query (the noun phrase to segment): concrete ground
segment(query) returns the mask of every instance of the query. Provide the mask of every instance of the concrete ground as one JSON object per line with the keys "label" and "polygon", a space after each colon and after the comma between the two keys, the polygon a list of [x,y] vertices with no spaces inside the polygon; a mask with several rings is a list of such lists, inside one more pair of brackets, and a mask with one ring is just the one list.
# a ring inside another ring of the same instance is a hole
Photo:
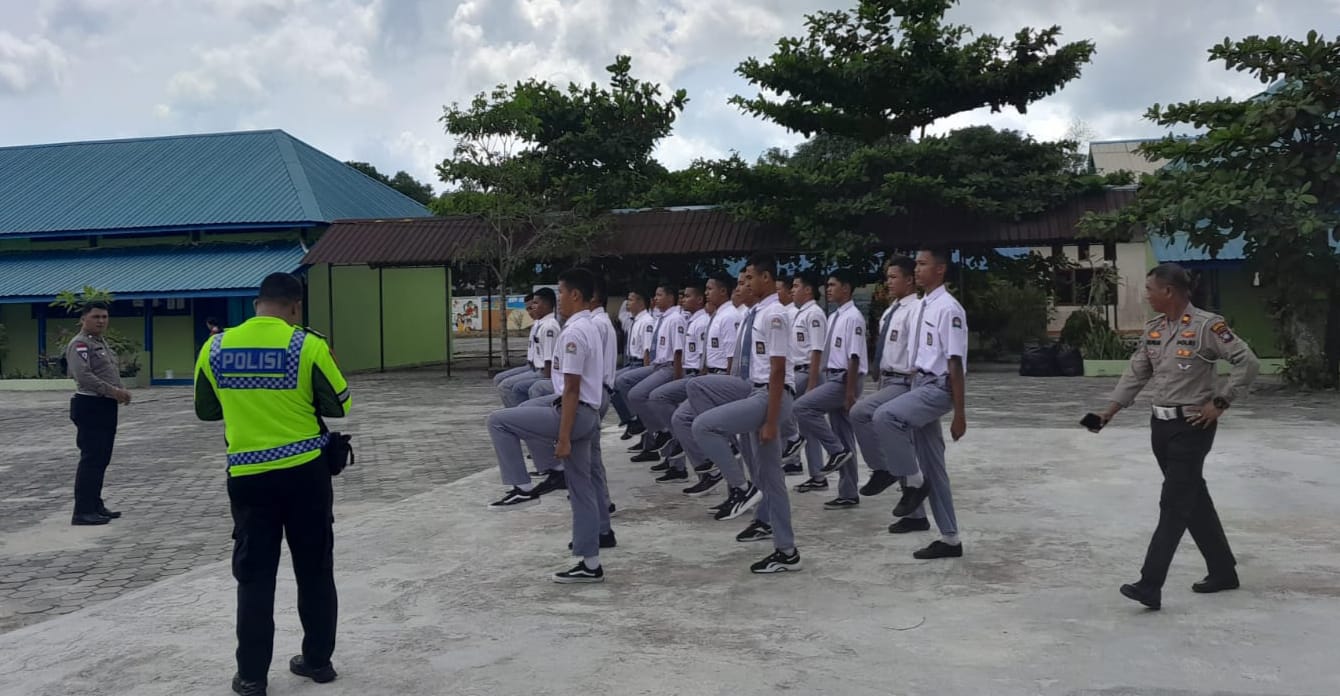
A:
{"label": "concrete ground", "polygon": [[[281,570],[271,694],[760,694],[764,693],[1006,695],[1328,695],[1340,693],[1334,646],[1340,643],[1340,472],[1334,464],[1340,399],[1263,390],[1228,413],[1206,474],[1240,562],[1243,590],[1211,596],[1193,595],[1188,586],[1204,572],[1192,542],[1184,543],[1158,613],[1119,597],[1116,586],[1135,578],[1157,512],[1158,474],[1149,451],[1146,419],[1134,408],[1096,437],[1072,424],[1112,386],[1108,380],[1036,380],[977,372],[970,381],[968,437],[948,450],[966,557],[921,563],[909,555],[933,535],[889,536],[891,492],[842,513],[822,510],[825,494],[791,495],[804,571],[776,576],[751,576],[746,567],[770,549],[732,539],[746,521],[713,522],[705,510],[716,498],[688,499],[616,454],[608,456],[619,546],[603,555],[609,579],[603,585],[559,586],[547,574],[568,567],[568,508],[560,494],[524,511],[490,514],[483,506],[501,493],[480,420],[494,405],[483,378],[414,373],[355,380],[358,466],[337,481],[337,579],[341,594],[339,681],[321,687],[287,674],[283,665],[301,641],[290,569]],[[66,522],[72,433],[56,397],[6,395],[0,407],[0,558],[0,619],[11,617],[0,640],[0,694],[227,694],[232,666],[234,587],[226,560],[228,538],[217,426],[191,422],[185,391],[145,391],[108,478],[108,497],[128,514],[105,528],[75,530]],[[82,591],[91,574],[105,580],[130,572],[129,581]],[[50,609],[34,611],[33,597],[56,600]],[[612,430],[605,451],[622,451]]]}

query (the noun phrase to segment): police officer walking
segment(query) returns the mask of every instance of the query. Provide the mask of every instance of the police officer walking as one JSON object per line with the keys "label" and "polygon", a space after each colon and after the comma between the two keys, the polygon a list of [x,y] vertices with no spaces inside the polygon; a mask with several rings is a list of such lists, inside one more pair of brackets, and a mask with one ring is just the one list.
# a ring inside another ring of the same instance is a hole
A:
{"label": "police officer walking", "polygon": [[[1120,587],[1121,594],[1154,610],[1161,608],[1161,590],[1182,535],[1188,530],[1207,563],[1208,576],[1191,587],[1195,593],[1211,593],[1239,588],[1236,563],[1203,476],[1204,461],[1212,446],[1220,416],[1236,400],[1245,394],[1259,372],[1259,361],[1250,348],[1232,332],[1222,317],[1195,307],[1190,302],[1192,283],[1189,275],[1180,265],[1168,263],[1157,266],[1148,273],[1146,284],[1148,302],[1159,315],[1147,323],[1142,341],[1110,398],[1110,405],[1100,417],[1105,424],[1120,410],[1131,405],[1139,392],[1149,384],[1153,399],[1151,430],[1153,452],[1164,477],[1158,523],[1149,545],[1140,580]],[[1216,363],[1222,359],[1232,364],[1231,376],[1223,390],[1216,387]]]}
{"label": "police officer walking", "polygon": [[77,430],[76,443],[81,453],[75,477],[73,525],[104,525],[122,514],[107,509],[101,495],[106,470],[111,460],[118,420],[118,405],[131,403],[131,395],[120,383],[118,356],[105,340],[109,319],[107,304],[92,301],[81,308],[80,321],[81,331],[72,338],[65,350],[68,374],[76,382],[76,394],[71,398],[70,417]]}
{"label": "police officer walking", "polygon": [[298,612],[304,631],[302,653],[290,659],[290,671],[323,684],[337,677],[330,659],[336,644],[337,596],[333,573],[333,526],[330,439],[320,417],[343,418],[350,408],[349,391],[326,342],[319,335],[299,327],[302,315],[303,284],[291,274],[275,273],[264,279],[255,303],[256,317],[213,338],[201,349],[195,370],[195,412],[202,421],[224,420],[228,450],[228,490],[234,524],[233,574],[238,583],[237,670],[231,688],[243,696],[264,696],[273,649],[273,604],[281,541],[287,537],[298,588]]}

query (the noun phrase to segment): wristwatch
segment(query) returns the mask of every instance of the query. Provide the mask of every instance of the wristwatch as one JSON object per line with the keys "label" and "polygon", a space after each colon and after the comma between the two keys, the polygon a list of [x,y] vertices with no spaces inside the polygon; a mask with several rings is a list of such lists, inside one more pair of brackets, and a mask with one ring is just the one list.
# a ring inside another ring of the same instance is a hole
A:
{"label": "wristwatch", "polygon": [[1222,411],[1228,409],[1231,405],[1228,400],[1221,396],[1217,396],[1213,398],[1212,403],[1216,408]]}

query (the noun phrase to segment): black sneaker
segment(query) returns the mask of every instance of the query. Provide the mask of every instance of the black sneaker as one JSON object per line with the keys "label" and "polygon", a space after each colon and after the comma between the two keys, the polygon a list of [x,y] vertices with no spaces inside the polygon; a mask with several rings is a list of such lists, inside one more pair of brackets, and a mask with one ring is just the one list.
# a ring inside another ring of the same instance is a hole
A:
{"label": "black sneaker", "polygon": [[554,573],[552,577],[554,582],[562,584],[595,583],[604,582],[603,566],[593,569],[588,568],[583,560],[570,570]]}
{"label": "black sneaker", "polygon": [[708,473],[700,475],[699,481],[691,487],[683,489],[683,493],[690,497],[700,497],[705,495],[711,491],[715,486],[722,482],[724,478],[721,474]]}
{"label": "black sneaker", "polygon": [[925,548],[914,552],[913,556],[917,559],[924,560],[944,558],[955,558],[962,557],[963,551],[961,544],[951,545],[946,543],[941,540],[937,540]]}
{"label": "black sneaker", "polygon": [[646,432],[646,426],[639,420],[635,420],[627,426],[624,439],[629,439],[641,435]]}
{"label": "black sneaker", "polygon": [[714,517],[719,521],[732,520],[744,514],[760,502],[762,498],[762,492],[751,483],[747,489],[732,488],[730,496],[726,504],[718,512]]}
{"label": "black sneaker", "polygon": [[914,488],[904,485],[902,489],[902,496],[892,512],[894,517],[905,517],[916,511],[929,495],[930,490],[929,481],[920,487]]}
{"label": "black sneaker", "polygon": [[683,450],[677,440],[672,439],[663,447],[659,448],[663,457],[668,458],[673,458],[683,454]]}
{"label": "black sneaker", "polygon": [[751,565],[750,569],[753,574],[767,574],[783,572],[797,571],[802,568],[798,550],[788,555],[780,551],[776,551],[762,560]]}
{"label": "black sneaker", "polygon": [[563,471],[551,471],[546,478],[536,485],[532,492],[534,495],[541,496],[553,492],[567,489],[565,474]]}
{"label": "black sneaker", "polygon": [[654,450],[661,450],[669,444],[672,438],[671,434],[663,431],[656,433],[652,436],[649,449]]}
{"label": "black sneaker", "polygon": [[818,480],[810,479],[794,487],[794,491],[798,493],[804,493],[814,491],[823,491],[828,490],[829,486],[828,480],[826,478]]}
{"label": "black sneaker", "polygon": [[837,470],[854,459],[854,454],[850,451],[845,451],[830,456],[822,469],[823,473],[831,473]]}
{"label": "black sneaker", "polygon": [[773,534],[772,528],[758,520],[753,520],[747,528],[737,535],[736,540],[739,542],[749,542],[766,540],[772,538]]}
{"label": "black sneaker", "polygon": [[[649,467],[649,471],[653,473],[658,473],[667,471],[672,469],[668,460],[661,460]],[[638,461],[636,458],[632,461]]]}
{"label": "black sneaker", "polygon": [[805,468],[800,462],[795,462],[784,464],[783,469],[784,475],[788,476],[797,475],[805,474]]}
{"label": "black sneaker", "polygon": [[673,483],[681,481],[686,481],[688,478],[688,473],[686,470],[674,469],[669,469],[662,475],[654,480],[658,483]]}
{"label": "black sneaker", "polygon": [[[636,463],[653,462],[660,461],[661,457],[658,451],[654,449],[643,449],[632,457],[631,461]],[[668,468],[668,463],[664,465]],[[657,470],[654,466],[653,471]]]}
{"label": "black sneaker", "polygon": [[617,515],[617,509],[615,504],[610,503],[608,508],[608,512],[611,517]]}
{"label": "black sneaker", "polygon": [[[601,533],[599,537],[598,547],[602,549],[617,548],[617,540],[613,531],[606,533]],[[568,548],[571,552],[573,548],[573,543],[569,541]]]}
{"label": "black sneaker", "polygon": [[900,534],[923,531],[928,531],[930,527],[929,519],[923,518],[904,517],[889,526],[888,531],[892,534]]}
{"label": "black sneaker", "polygon": [[328,683],[335,680],[338,676],[332,664],[328,663],[324,666],[319,668],[315,668],[309,667],[301,654],[292,657],[289,664],[289,668],[292,673],[299,676],[309,678],[318,683]]}
{"label": "black sneaker", "polygon": [[876,470],[872,474],[869,480],[859,490],[860,495],[865,496],[873,496],[878,495],[890,487],[897,482],[897,478],[886,471],[880,470]]}
{"label": "black sneaker", "polygon": [[540,495],[534,491],[530,492],[526,492],[514,486],[503,498],[489,505],[488,509],[499,511],[517,509],[540,502]]}
{"label": "black sneaker", "polygon": [[804,437],[800,437],[795,440],[788,442],[783,452],[782,459],[789,459],[798,455],[805,445],[806,441]]}
{"label": "black sneaker", "polygon": [[698,474],[706,474],[715,470],[716,468],[715,464],[709,461],[706,461],[702,464],[694,466],[694,472]]}
{"label": "black sneaker", "polygon": [[851,498],[842,498],[840,497],[833,500],[827,501],[823,504],[823,508],[831,510],[852,509],[859,507],[859,500]]}
{"label": "black sneaker", "polygon": [[635,454],[640,453],[644,451],[644,444],[640,441],[628,448],[627,452]]}

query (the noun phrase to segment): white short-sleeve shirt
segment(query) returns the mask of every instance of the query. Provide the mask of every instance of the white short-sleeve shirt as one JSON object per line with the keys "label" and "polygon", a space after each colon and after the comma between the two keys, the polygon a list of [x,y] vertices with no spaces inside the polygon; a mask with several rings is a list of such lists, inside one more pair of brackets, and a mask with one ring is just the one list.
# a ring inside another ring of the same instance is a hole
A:
{"label": "white short-sleeve shirt", "polygon": [[705,365],[707,369],[724,370],[735,353],[742,315],[734,306],[727,304],[717,308],[708,328]]}
{"label": "white short-sleeve shirt", "polygon": [[650,345],[650,335],[654,327],[655,321],[650,312],[645,310],[634,317],[632,328],[628,333],[628,353],[630,357],[639,360],[643,359],[646,351]]}
{"label": "white short-sleeve shirt", "polygon": [[605,348],[590,311],[584,310],[569,318],[558,342],[560,349],[556,356],[552,378],[555,394],[562,397],[566,384],[565,375],[574,374],[582,376],[579,397],[581,402],[598,410],[603,400],[604,373],[606,369]]}
{"label": "white short-sleeve shirt", "polygon": [[866,320],[853,301],[847,301],[834,315],[828,338],[828,352],[826,370],[845,370],[850,368],[851,356],[859,357],[859,374],[868,374],[866,330]]}
{"label": "white short-sleeve shirt", "polygon": [[774,293],[757,305],[753,323],[752,339],[753,345],[746,348],[752,352],[750,363],[750,381],[755,384],[767,384],[771,376],[771,358],[778,357],[786,358],[786,367],[784,371],[785,384],[794,388],[793,364],[790,359],[790,353],[792,318]]}
{"label": "white short-sleeve shirt", "polygon": [[605,353],[605,369],[603,380],[604,385],[612,387],[617,367],[617,336],[612,321],[606,311],[593,312],[593,321],[599,333]]}
{"label": "white short-sleeve shirt", "polygon": [[968,327],[965,312],[961,304],[941,285],[923,299],[921,313],[921,324],[918,328],[915,367],[919,370],[936,375],[948,374],[948,361],[951,356],[960,357],[966,373],[966,356],[968,345]]}
{"label": "white short-sleeve shirt", "polygon": [[883,371],[891,371],[907,375],[914,369],[911,362],[912,352],[912,343],[914,339],[916,315],[919,308],[919,301],[915,295],[909,295],[893,303],[883,314],[880,321],[880,327],[889,322],[889,333],[876,339],[884,341],[884,348],[879,369]]}
{"label": "white short-sleeve shirt", "polygon": [[713,317],[704,310],[699,310],[690,316],[687,328],[687,333],[684,350],[684,358],[683,365],[685,370],[704,370],[704,358],[707,346],[707,328]]}
{"label": "white short-sleeve shirt", "polygon": [[536,349],[533,364],[537,369],[543,369],[545,361],[550,361],[556,350],[561,328],[555,314],[550,313],[536,322],[534,343]]}
{"label": "white short-sleeve shirt", "polygon": [[537,332],[540,327],[540,323],[536,321],[532,323],[527,344],[527,364],[533,367],[536,365],[536,358],[538,346]]}
{"label": "white short-sleeve shirt", "polygon": [[811,352],[822,351],[827,338],[828,326],[828,318],[823,309],[814,300],[797,309],[793,326],[793,336],[791,360],[795,369],[806,368],[810,365]]}
{"label": "white short-sleeve shirt", "polygon": [[652,365],[664,365],[673,363],[675,353],[684,351],[687,334],[687,318],[682,309],[676,307],[667,311],[661,319],[659,329],[656,333],[656,344],[653,351]]}

